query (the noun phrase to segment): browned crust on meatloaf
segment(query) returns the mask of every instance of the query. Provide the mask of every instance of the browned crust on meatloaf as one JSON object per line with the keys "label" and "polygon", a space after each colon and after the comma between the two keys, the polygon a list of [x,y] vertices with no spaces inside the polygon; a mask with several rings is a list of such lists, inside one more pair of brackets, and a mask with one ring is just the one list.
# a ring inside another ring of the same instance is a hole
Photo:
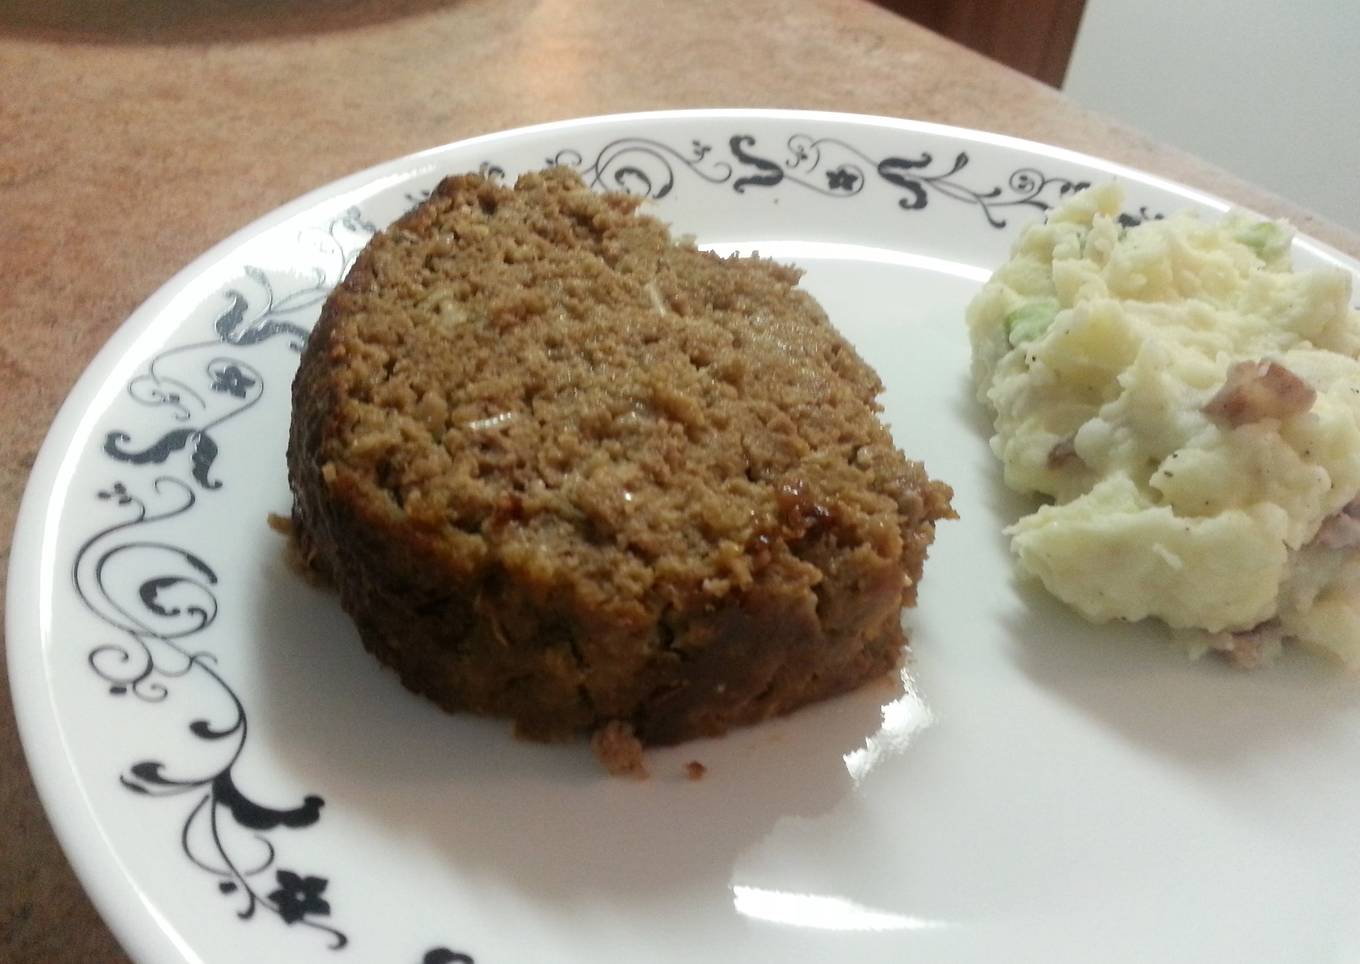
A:
{"label": "browned crust on meatloaf", "polygon": [[288,461],[297,535],[311,564],[330,575],[366,646],[408,685],[450,709],[511,717],[523,735],[553,740],[619,720],[647,743],[671,743],[767,718],[854,687],[896,665],[903,647],[900,607],[913,604],[936,520],[951,517],[950,490],[903,456],[876,415],[881,383],[797,284],[798,270],[759,259],[723,259],[671,241],[662,223],[636,213],[636,199],[592,193],[568,170],[523,175],[513,190],[473,174],[445,179],[425,202],[373,240],[326,303],[296,377]]}

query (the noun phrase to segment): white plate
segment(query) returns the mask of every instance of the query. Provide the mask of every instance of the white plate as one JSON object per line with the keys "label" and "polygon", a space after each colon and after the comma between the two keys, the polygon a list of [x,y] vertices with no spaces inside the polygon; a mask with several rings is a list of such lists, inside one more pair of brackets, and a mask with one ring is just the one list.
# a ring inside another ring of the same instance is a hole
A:
{"label": "white plate", "polygon": [[[25,496],[10,566],[8,641],[14,698],[35,780],[69,857],[121,941],[141,961],[635,962],[726,961],[1318,961],[1360,957],[1360,683],[1297,653],[1255,676],[1183,657],[1154,628],[1093,628],[1015,579],[1000,528],[1025,508],[1002,488],[968,384],[962,308],[1019,231],[1080,182],[1116,176],[1126,183],[1134,217],[1221,201],[1099,160],[994,135],[897,120],[777,111],[704,111],[620,116],[553,124],[465,141],[384,165],[311,194],[233,236],[178,275],[129,319],[86,372],[54,424]],[[887,415],[903,448],[955,487],[961,520],[941,527],[917,609],[906,616],[915,645],[908,676],[727,737],[650,754],[651,781],[607,779],[584,747],[516,743],[504,723],[444,714],[406,691],[364,653],[334,597],[295,578],[265,515],[290,509],[283,457],[296,352],[325,295],[372,232],[418,200],[444,173],[484,167],[510,176],[551,159],[578,167],[594,185],[651,193],[656,213],[711,247],[753,249],[806,266],[806,284],[885,379]],[[1359,266],[1320,245],[1297,243],[1298,261]],[[709,767],[701,782],[683,778],[690,759]]]}

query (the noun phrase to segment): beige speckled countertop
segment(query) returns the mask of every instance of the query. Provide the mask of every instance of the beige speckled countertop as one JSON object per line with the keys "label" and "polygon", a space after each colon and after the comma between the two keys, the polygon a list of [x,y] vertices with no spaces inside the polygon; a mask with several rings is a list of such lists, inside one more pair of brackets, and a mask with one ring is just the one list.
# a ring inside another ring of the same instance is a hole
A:
{"label": "beige speckled countertop", "polygon": [[[0,544],[7,547],[29,466],[64,395],[113,329],[176,270],[231,232],[308,189],[387,158],[470,135],[541,121],[617,111],[700,106],[783,106],[889,114],[994,130],[1102,155],[1217,193],[1262,211],[1291,217],[1302,230],[1360,256],[1360,239],[1203,163],[1075,106],[1052,90],[949,43],[861,0],[745,0],[300,0],[103,0],[14,0],[0,6],[0,308]],[[79,887],[41,812],[17,741],[5,678],[0,689],[0,805],[7,826],[0,850],[0,960],[97,963],[125,959]]]}

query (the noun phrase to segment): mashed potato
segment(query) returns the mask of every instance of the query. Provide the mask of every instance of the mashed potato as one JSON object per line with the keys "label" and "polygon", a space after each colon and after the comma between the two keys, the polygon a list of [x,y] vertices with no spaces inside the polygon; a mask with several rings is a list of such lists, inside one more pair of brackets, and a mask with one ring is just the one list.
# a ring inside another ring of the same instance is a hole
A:
{"label": "mashed potato", "polygon": [[1245,666],[1266,662],[1291,639],[1360,667],[1360,333],[1360,315],[1350,309],[1351,275],[1340,269],[1292,271],[1289,228],[1236,213],[1214,223],[1187,213],[1126,228],[1118,222],[1123,193],[1106,184],[1082,193],[1020,237],[1009,260],[976,297],[968,311],[977,393],[995,414],[994,448],[1010,488],[1052,500],[1007,530],[1021,565],[1057,596],[1094,621],[1160,618],[1196,652],[1218,649]]}

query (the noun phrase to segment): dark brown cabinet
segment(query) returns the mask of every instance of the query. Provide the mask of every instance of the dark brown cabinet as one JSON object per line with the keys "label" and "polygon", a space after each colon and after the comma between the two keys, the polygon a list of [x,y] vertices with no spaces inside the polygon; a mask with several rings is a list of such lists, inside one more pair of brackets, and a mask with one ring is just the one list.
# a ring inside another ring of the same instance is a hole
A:
{"label": "dark brown cabinet", "polygon": [[985,55],[1055,87],[1061,86],[1086,0],[903,0],[876,0],[879,5],[887,8]]}

